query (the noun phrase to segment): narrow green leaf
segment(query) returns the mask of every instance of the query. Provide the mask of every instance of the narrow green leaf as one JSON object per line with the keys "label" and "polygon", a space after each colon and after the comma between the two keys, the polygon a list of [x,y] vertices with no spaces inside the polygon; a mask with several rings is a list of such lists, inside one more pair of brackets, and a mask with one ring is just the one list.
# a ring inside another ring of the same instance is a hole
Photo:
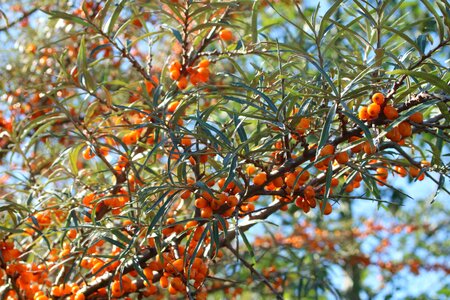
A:
{"label": "narrow green leaf", "polygon": [[388,74],[397,75],[397,74],[410,76],[422,78],[433,86],[435,86],[444,91],[445,93],[450,94],[450,87],[446,82],[442,80],[438,77],[432,74],[420,71],[416,71],[397,69],[399,70],[395,70],[386,72]]}
{"label": "narrow green leaf", "polygon": [[328,114],[325,121],[320,137],[317,149],[317,156],[316,154],[317,157],[320,151],[327,142],[329,137],[332,123],[336,113],[337,107],[337,103],[334,103],[329,110]]}
{"label": "narrow green leaf", "polygon": [[246,247],[249,252],[250,255],[252,260],[253,264],[256,264],[255,254],[253,249],[243,230],[238,226],[239,234],[242,239],[243,240]]}
{"label": "narrow green leaf", "polygon": [[118,4],[116,4],[116,7],[110,18],[105,24],[103,28],[103,31],[106,32],[110,37],[119,16],[120,16],[121,11],[122,11],[127,0],[123,0]]}

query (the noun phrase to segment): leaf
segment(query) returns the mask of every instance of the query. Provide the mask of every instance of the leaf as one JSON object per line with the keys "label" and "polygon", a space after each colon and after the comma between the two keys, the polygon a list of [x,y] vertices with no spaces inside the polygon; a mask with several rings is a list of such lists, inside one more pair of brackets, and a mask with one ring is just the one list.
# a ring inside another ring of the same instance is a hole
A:
{"label": "leaf", "polygon": [[71,14],[68,14],[64,12],[58,11],[50,11],[40,10],[43,12],[51,16],[51,19],[62,19],[70,21],[84,26],[94,28],[93,26],[83,19],[75,16]]}
{"label": "leaf", "polygon": [[254,88],[249,86],[242,83],[236,82],[234,82],[230,85],[234,86],[241,87],[253,92],[265,100],[266,103],[272,111],[276,114],[278,110],[277,108],[271,99],[266,95],[262,92]]}
{"label": "leaf", "polygon": [[443,19],[442,16],[439,15],[435,9],[436,3],[432,4],[429,1],[425,0],[421,0],[422,3],[426,6],[427,10],[427,11],[432,13],[436,22],[439,35],[439,38],[442,40],[444,38],[445,32],[445,27],[442,20]]}
{"label": "leaf", "polygon": [[229,169],[228,175],[226,180],[222,188],[221,192],[223,192],[230,183],[234,180],[236,167],[237,167],[237,161],[238,157],[235,155],[233,155]]}
{"label": "leaf", "polygon": [[395,75],[399,74],[402,75],[406,75],[421,78],[425,80],[433,86],[435,86],[443,90],[445,93],[450,94],[450,87],[446,82],[442,80],[438,77],[432,74],[420,71],[415,71],[400,69],[396,70],[386,72],[387,74],[391,74]]}
{"label": "leaf", "polygon": [[70,147],[68,159],[69,157],[69,164],[72,172],[76,177],[78,174],[78,161],[79,153],[81,150],[85,145],[85,143],[81,143],[74,147],[71,148]]}
{"label": "leaf", "polygon": [[234,123],[236,128],[235,131],[237,131],[238,134],[241,142],[242,143],[244,144],[244,148],[246,153],[250,152],[250,150],[248,144],[246,143],[248,138],[243,125],[244,124],[244,120],[239,120],[239,116],[235,113],[232,114],[232,115]]}
{"label": "leaf", "polygon": [[337,103],[334,103],[329,110],[321,133],[316,154],[317,158],[320,152],[320,151],[327,142],[329,137],[332,123],[336,113],[337,107]]}
{"label": "leaf", "polygon": [[177,29],[171,28],[170,29],[171,31],[175,37],[178,41],[179,43],[183,44],[183,39],[181,34]]}
{"label": "leaf", "polygon": [[239,234],[242,238],[246,247],[249,252],[250,255],[254,265],[255,264],[256,264],[255,254],[252,247],[243,230],[238,225],[237,229],[238,227]]}
{"label": "leaf", "polygon": [[117,4],[115,9],[110,18],[105,24],[103,28],[103,31],[107,33],[108,36],[111,36],[111,33],[114,28],[115,25],[118,18],[119,18],[121,11],[122,11],[127,0],[123,0],[118,4]]}
{"label": "leaf", "polygon": [[321,209],[322,216],[324,213],[324,212],[327,202],[328,204],[328,199],[331,188],[331,183],[333,175],[333,169],[332,160],[330,160],[328,164],[327,172],[326,173],[325,188],[325,192],[323,195],[323,201]]}
{"label": "leaf", "polygon": [[258,10],[259,0],[255,0],[257,1],[254,1],[252,9],[251,24],[251,33],[252,41],[253,43],[257,43],[258,39]]}

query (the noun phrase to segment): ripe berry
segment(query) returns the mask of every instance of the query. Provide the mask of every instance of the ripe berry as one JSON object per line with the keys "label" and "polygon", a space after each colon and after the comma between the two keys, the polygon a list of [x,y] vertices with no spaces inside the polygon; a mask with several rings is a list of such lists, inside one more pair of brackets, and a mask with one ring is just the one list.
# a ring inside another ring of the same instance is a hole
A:
{"label": "ripe berry", "polygon": [[371,117],[370,116],[368,113],[368,108],[366,106],[362,106],[364,107],[361,107],[360,112],[359,110],[358,116],[360,120],[367,120]]}
{"label": "ripe berry", "polygon": [[267,180],[267,176],[266,173],[260,173],[255,176],[253,181],[255,185],[260,185],[265,184],[263,183]]}
{"label": "ripe berry", "polygon": [[377,118],[379,114],[381,109],[379,104],[373,103],[368,106],[367,111],[368,115],[372,118]]}
{"label": "ripe berry", "polygon": [[233,39],[233,35],[231,31],[232,30],[226,29],[224,29],[220,31],[219,35],[220,39],[222,39],[224,41],[231,41]]}
{"label": "ripe berry", "polygon": [[335,158],[338,163],[341,164],[345,164],[349,161],[349,157],[347,152],[345,151],[346,152],[341,152],[337,154],[336,154]]}
{"label": "ripe berry", "polygon": [[412,128],[410,124],[408,122],[404,121],[405,122],[401,122],[398,126],[399,132],[400,133],[402,137],[408,137],[412,135]]}
{"label": "ripe berry", "polygon": [[381,93],[375,93],[372,97],[372,102],[378,104],[378,105],[382,105],[384,103],[385,99],[384,95]]}
{"label": "ripe berry", "polygon": [[396,108],[390,105],[386,105],[383,111],[384,114],[387,119],[392,120],[396,119],[398,116],[398,112]]}
{"label": "ripe berry", "polygon": [[423,124],[423,114],[421,112],[417,112],[413,114],[409,117],[409,119],[410,121],[421,124],[422,122]]}
{"label": "ripe berry", "polygon": [[180,78],[179,79],[177,82],[177,87],[181,90],[187,89],[186,88],[188,84],[187,78],[184,76]]}

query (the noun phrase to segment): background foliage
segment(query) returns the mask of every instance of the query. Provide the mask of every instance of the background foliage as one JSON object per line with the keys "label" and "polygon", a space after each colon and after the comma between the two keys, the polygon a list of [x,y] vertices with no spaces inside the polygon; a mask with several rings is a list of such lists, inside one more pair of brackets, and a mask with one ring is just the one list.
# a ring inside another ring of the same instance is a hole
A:
{"label": "background foliage", "polygon": [[[448,200],[449,82],[450,7],[448,1],[336,1],[316,3],[297,1],[1,1],[0,6],[0,63],[0,171],[0,278],[2,299],[88,299],[164,297],[199,299],[316,298],[445,298],[448,294]],[[424,287],[422,281],[436,282],[434,286]]]}

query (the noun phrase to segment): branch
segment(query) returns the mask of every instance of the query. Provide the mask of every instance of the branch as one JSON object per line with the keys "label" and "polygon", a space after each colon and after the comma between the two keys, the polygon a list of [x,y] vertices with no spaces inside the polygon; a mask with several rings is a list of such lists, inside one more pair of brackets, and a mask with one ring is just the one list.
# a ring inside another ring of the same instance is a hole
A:
{"label": "branch", "polygon": [[275,294],[277,299],[283,299],[283,296],[277,291],[276,290],[267,279],[266,277],[265,277],[253,267],[253,265],[248,262],[239,254],[237,250],[235,250],[232,246],[228,244],[226,247],[232,252],[234,256],[238,258],[244,265],[246,267],[252,272],[250,273],[256,274],[265,285]]}
{"label": "branch", "polygon": [[14,21],[10,23],[3,27],[0,27],[0,32],[5,31],[6,31],[11,27],[22,21],[31,15],[38,11],[38,8],[33,8],[33,9],[27,12],[24,12],[22,16]]}

